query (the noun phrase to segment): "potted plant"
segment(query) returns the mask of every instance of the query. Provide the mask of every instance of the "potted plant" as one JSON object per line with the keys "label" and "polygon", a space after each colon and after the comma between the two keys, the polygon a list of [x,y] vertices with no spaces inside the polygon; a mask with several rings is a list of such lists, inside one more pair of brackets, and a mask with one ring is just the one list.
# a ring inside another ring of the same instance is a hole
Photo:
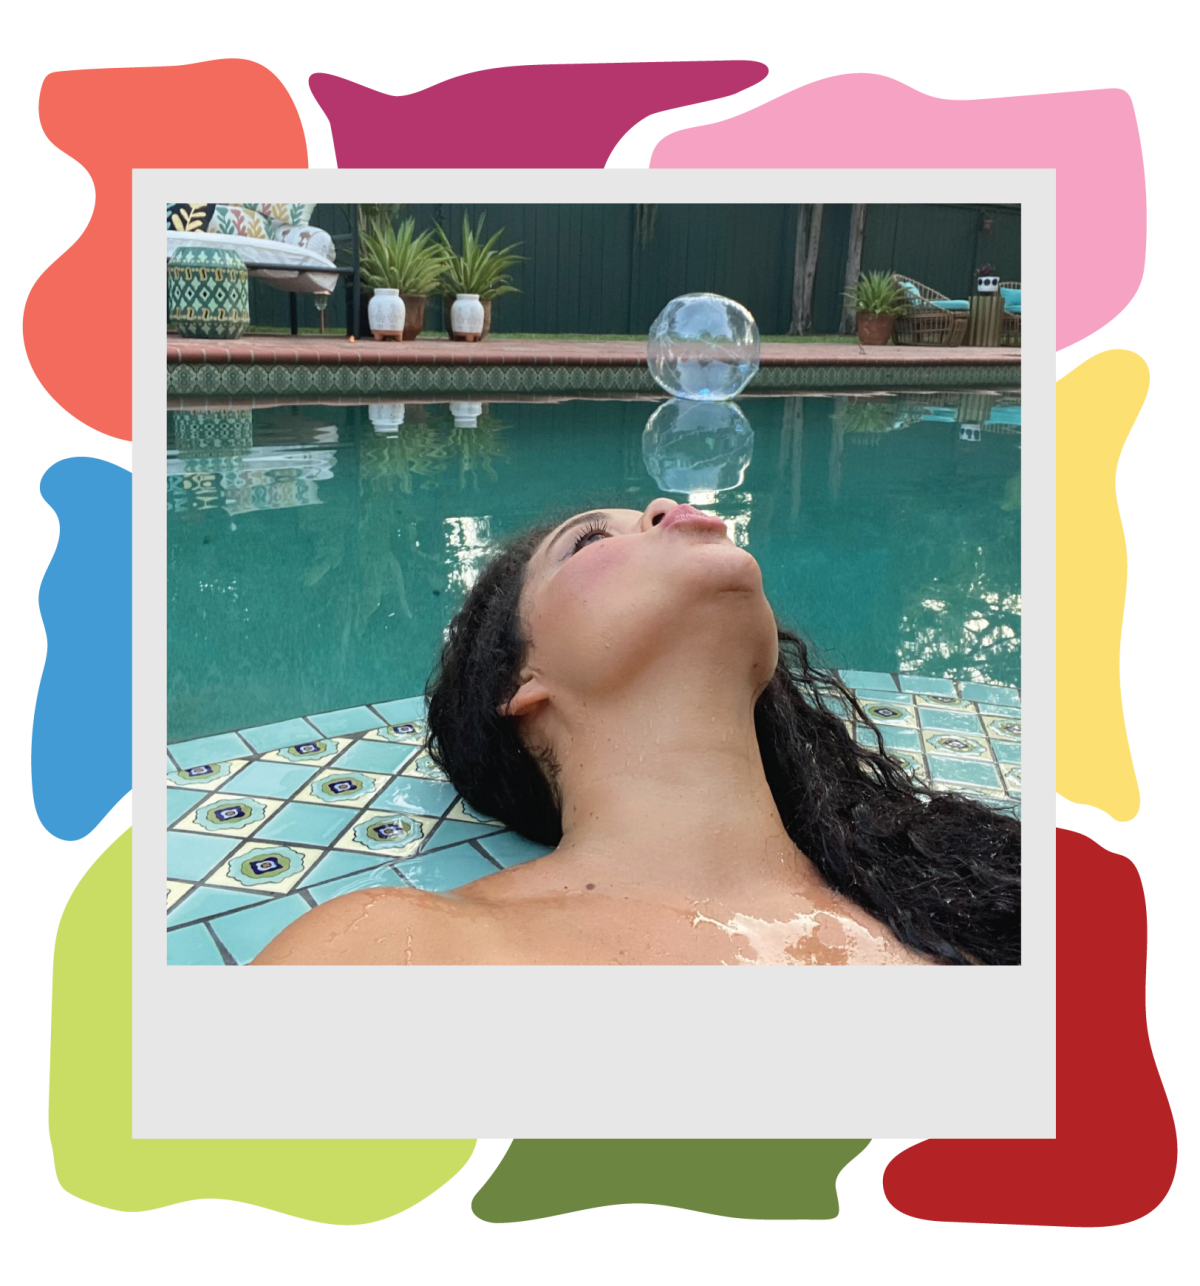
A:
{"label": "potted plant", "polygon": [[500,248],[496,247],[504,229],[495,232],[485,243],[482,234],[486,215],[482,213],[474,229],[464,214],[462,228],[462,251],[456,253],[440,224],[437,230],[445,262],[442,279],[447,296],[447,330],[452,340],[477,340],[485,337],[490,328],[492,302],[501,295],[517,292],[506,271],[526,258],[513,253],[519,243]]}
{"label": "potted plant", "polygon": [[361,236],[360,267],[364,282],[375,289],[368,310],[370,328],[375,338],[415,339],[423,328],[425,304],[430,293],[437,289],[445,267],[445,253],[430,229],[415,235],[415,222],[411,217],[394,227],[380,216],[367,223]]}
{"label": "potted plant", "polygon": [[905,291],[892,273],[878,271],[861,274],[855,289],[844,293],[848,305],[854,309],[857,334],[861,345],[886,345],[892,336],[896,317],[906,314],[909,304]]}
{"label": "potted plant", "polygon": [[996,267],[991,264],[983,264],[976,269],[977,287],[977,294],[996,294],[999,288],[999,278]]}

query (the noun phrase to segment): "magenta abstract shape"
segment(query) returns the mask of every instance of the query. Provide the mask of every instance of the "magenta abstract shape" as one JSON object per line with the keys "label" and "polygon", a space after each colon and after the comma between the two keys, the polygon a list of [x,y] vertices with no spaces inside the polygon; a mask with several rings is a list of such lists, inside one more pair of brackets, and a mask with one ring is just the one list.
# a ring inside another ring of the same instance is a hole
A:
{"label": "magenta abstract shape", "polygon": [[895,80],[872,74],[849,74],[811,83],[731,119],[672,133],[654,149],[651,167],[834,168],[1048,168],[1057,170],[1057,348],[1083,340],[1119,313],[1137,291],[1143,273],[1146,235],[1145,183],[1139,134],[1131,100],[1124,91],[1110,89],[974,100],[945,100],[924,95]]}
{"label": "magenta abstract shape", "polygon": [[311,90],[330,121],[339,168],[602,168],[619,139],[642,118],[659,112],[736,93],[762,80],[769,69],[754,61],[693,61],[679,62],[564,64],[499,67],[456,77],[412,94],[392,96],[330,74],[315,73],[308,79]]}

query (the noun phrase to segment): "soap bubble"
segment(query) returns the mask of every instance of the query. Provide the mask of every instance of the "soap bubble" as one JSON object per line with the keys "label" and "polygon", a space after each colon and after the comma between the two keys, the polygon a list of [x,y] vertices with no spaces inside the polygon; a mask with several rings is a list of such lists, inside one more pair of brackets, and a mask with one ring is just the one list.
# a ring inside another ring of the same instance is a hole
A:
{"label": "soap bubble", "polygon": [[670,396],[700,401],[718,401],[734,397],[745,387],[759,369],[760,347],[759,331],[752,315],[738,302],[713,293],[693,293],[674,298],[661,312],[650,328],[647,347],[648,366],[654,379]]}
{"label": "soap bubble", "polygon": [[718,492],[740,486],[752,456],[754,435],[746,415],[733,403],[698,402],[674,399],[659,407],[650,417],[643,433],[642,452],[646,468],[662,491],[679,493]]}

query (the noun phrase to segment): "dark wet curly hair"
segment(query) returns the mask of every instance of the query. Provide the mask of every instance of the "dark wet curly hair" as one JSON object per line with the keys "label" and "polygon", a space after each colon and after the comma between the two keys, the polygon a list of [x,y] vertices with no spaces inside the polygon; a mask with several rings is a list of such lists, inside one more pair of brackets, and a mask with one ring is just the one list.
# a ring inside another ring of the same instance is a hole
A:
{"label": "dark wet curly hair", "polygon": [[[848,689],[831,673],[813,665],[803,639],[779,626],[779,664],[755,708],[756,733],[769,787],[790,837],[834,889],[889,926],[903,944],[950,964],[1020,964],[1020,825],[1016,818],[956,793],[917,787],[884,751],[883,742]],[[437,667],[427,687],[431,754],[472,806],[538,843],[556,845],[563,834],[552,764],[541,761],[521,742],[516,721],[497,710],[516,690],[525,650],[518,610],[526,565],[552,524],[531,529],[508,543],[482,572],[450,626]],[[874,748],[854,741],[836,708],[837,701],[854,708],[860,721],[875,732]]]}

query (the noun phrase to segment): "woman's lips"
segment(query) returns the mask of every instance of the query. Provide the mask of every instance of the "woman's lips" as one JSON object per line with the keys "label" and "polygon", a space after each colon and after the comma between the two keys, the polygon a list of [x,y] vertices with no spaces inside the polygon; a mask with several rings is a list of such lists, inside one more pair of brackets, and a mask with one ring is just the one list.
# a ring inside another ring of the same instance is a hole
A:
{"label": "woman's lips", "polygon": [[668,512],[659,523],[661,530],[680,524],[707,528],[713,530],[719,530],[724,534],[726,530],[724,521],[718,516],[701,511],[688,504],[680,504]]}

